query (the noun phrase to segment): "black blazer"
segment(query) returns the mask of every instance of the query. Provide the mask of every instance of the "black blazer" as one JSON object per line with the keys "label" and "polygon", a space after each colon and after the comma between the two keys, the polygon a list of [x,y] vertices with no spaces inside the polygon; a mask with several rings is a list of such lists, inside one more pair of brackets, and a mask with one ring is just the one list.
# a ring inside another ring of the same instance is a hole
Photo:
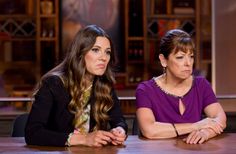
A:
{"label": "black blazer", "polygon": [[[62,146],[65,146],[69,133],[74,132],[74,126],[72,125],[74,117],[73,113],[70,113],[67,107],[71,99],[71,96],[65,88],[61,80],[58,76],[51,76],[44,80],[42,86],[39,90],[35,96],[35,100],[32,106],[28,119],[25,130],[25,140],[27,144],[32,145]],[[108,113],[110,118],[109,125],[110,123],[110,128],[114,128],[120,125],[127,132],[128,128],[121,111],[119,101],[117,95],[113,89],[111,94],[114,102],[114,106],[112,108]],[[90,117],[90,132],[96,123],[92,115]],[[93,95],[92,94],[89,104],[90,102],[92,107],[95,101]]]}

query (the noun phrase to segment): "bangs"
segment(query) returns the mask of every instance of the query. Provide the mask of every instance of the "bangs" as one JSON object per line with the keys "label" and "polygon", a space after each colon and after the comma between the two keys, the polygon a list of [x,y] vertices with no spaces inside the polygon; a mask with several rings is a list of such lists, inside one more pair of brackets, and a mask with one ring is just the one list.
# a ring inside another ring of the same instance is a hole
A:
{"label": "bangs", "polygon": [[175,47],[174,51],[175,55],[178,51],[183,51],[185,53],[190,52],[191,54],[194,53],[194,48],[195,50],[194,44],[191,39],[192,38],[181,38],[175,41]]}

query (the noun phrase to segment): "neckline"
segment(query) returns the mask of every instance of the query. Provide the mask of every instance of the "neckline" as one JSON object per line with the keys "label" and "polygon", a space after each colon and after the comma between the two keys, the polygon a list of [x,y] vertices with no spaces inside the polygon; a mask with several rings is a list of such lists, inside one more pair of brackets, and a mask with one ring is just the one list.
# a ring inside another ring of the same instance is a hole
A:
{"label": "neckline", "polygon": [[194,84],[194,80],[195,80],[194,76],[191,77],[193,77],[191,87],[190,88],[184,95],[180,96],[170,93],[165,90],[159,85],[157,84],[156,79],[160,77],[160,76],[156,77],[153,77],[153,81],[156,87],[158,87],[161,91],[170,96],[180,99],[182,99],[191,91]]}

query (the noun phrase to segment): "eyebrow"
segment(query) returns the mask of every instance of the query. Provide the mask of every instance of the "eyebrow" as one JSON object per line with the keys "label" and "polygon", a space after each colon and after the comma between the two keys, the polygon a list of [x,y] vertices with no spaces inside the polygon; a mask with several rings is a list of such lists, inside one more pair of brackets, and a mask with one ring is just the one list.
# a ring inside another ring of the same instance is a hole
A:
{"label": "eyebrow", "polygon": [[[99,45],[95,45],[92,47],[96,47],[101,48],[101,46]],[[109,48],[106,48],[106,50],[111,50],[111,47],[107,47]]]}

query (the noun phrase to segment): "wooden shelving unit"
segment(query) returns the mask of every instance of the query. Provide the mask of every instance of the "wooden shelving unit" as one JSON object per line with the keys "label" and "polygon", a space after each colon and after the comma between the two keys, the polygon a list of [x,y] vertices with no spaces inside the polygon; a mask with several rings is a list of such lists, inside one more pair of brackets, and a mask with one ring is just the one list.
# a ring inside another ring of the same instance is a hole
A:
{"label": "wooden shelving unit", "polygon": [[126,63],[126,81],[125,83],[126,87],[134,87],[141,81],[147,78],[147,72],[146,59],[145,48],[146,44],[145,39],[145,26],[144,24],[146,20],[146,17],[142,15],[145,14],[146,9],[144,9],[146,5],[146,2],[142,0],[126,0],[125,3],[125,47],[126,55],[125,53],[126,59],[125,57]]}
{"label": "wooden shelving unit", "polygon": [[[162,73],[162,68],[159,66],[157,58],[154,54],[158,52],[158,47],[160,38],[168,30],[174,28],[180,28],[185,30],[191,34],[196,44],[196,53],[195,68],[201,71],[210,81],[211,71],[211,10],[211,0],[195,0],[191,1],[187,0],[125,0],[121,2],[124,9],[124,30],[125,52],[125,72],[117,74],[117,79],[121,84],[117,85],[122,88],[135,88],[139,82],[149,79]],[[4,76],[5,71],[11,69],[21,70],[27,72],[27,75],[22,75],[18,81],[24,85],[33,85],[40,77],[44,73],[54,66],[59,61],[59,0],[36,0],[35,3],[31,0],[12,0],[11,5],[13,9],[9,10],[4,10],[5,7],[9,7],[7,1],[1,3],[0,10],[0,48],[3,52],[0,53],[0,73]],[[42,2],[47,2],[51,3],[46,7],[42,7]],[[13,85],[9,85],[9,90],[14,89]],[[48,8],[46,11],[42,12],[43,8]],[[31,81],[27,84],[25,81]],[[33,77],[29,80],[30,75]],[[50,5],[52,8],[50,12]],[[27,25],[22,27],[23,24]]]}
{"label": "wooden shelving unit", "polygon": [[9,2],[5,1],[1,1],[0,24],[0,51],[1,49],[0,56],[0,74],[1,78],[4,82],[4,87],[7,95],[12,96],[14,92],[21,88],[26,89],[31,89],[36,80],[35,75],[36,73],[34,69],[36,66],[35,52],[36,48],[36,36],[35,38],[37,24],[36,23],[35,14],[32,8],[33,8],[32,1],[28,0],[22,1],[13,0]]}
{"label": "wooden shelving unit", "polygon": [[200,7],[197,9],[199,9],[198,13],[199,21],[199,44],[198,53],[199,58],[197,62],[199,64],[198,66],[199,70],[201,70],[203,75],[211,82],[212,76],[212,45],[211,47],[212,39],[212,32],[211,34],[212,28],[212,21],[211,16],[212,18],[211,9],[211,0],[200,0],[199,2]]}
{"label": "wooden shelving unit", "polygon": [[[197,0],[189,1],[185,0],[148,0],[146,10],[150,10],[145,15],[147,19],[146,26],[147,26],[146,31],[147,36],[145,40],[147,42],[146,51],[148,59],[147,61],[148,65],[149,78],[162,74],[162,69],[159,63],[158,56],[159,47],[159,43],[161,38],[168,30],[177,28],[185,31],[189,33],[195,41],[196,47],[198,49],[199,31],[198,25],[199,21],[197,15],[199,4]],[[198,53],[195,53],[197,60],[198,58]]]}
{"label": "wooden shelving unit", "polygon": [[[25,96],[25,91],[29,91],[29,94],[43,73],[44,73],[50,69],[58,62],[59,56],[59,0],[38,0],[34,1],[30,0],[12,0],[10,1],[1,1],[0,4],[0,51],[0,74],[3,79],[5,87],[3,87],[7,92],[7,96],[13,96],[17,93],[19,97],[20,95],[19,91],[23,91],[21,96]],[[45,6],[43,6],[43,3],[49,3]]]}
{"label": "wooden shelving unit", "polygon": [[158,51],[160,38],[164,35],[166,31],[176,28],[182,29],[189,33],[194,40],[196,45],[195,62],[195,69],[203,75],[210,79],[211,72],[209,71],[211,63],[211,48],[210,44],[211,40],[210,28],[211,26],[209,22],[211,15],[207,9],[209,8],[211,3],[210,0],[205,1],[203,0],[191,0],[193,1],[185,0],[127,0],[124,2],[125,10],[125,34],[126,68],[126,78],[125,87],[136,87],[139,82],[145,80],[149,79],[162,73],[162,69],[158,61]]}
{"label": "wooden shelving unit", "polygon": [[59,0],[37,0],[37,31],[36,35],[37,41],[36,45],[37,57],[37,63],[39,75],[38,78],[39,79],[41,75],[45,73],[53,67],[58,62],[59,58]]}

